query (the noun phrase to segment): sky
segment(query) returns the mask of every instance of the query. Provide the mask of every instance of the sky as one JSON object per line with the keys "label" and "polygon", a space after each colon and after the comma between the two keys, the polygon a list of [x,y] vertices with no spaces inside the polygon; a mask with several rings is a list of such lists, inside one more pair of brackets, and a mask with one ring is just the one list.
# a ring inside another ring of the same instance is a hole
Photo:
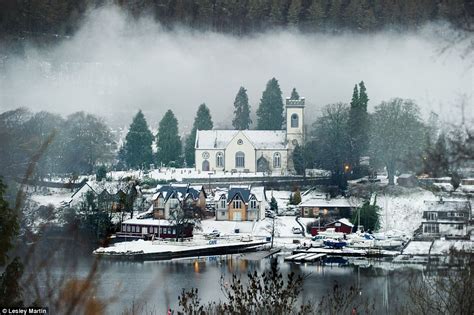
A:
{"label": "sky", "polygon": [[183,29],[165,30],[151,18],[131,19],[117,7],[107,7],[90,12],[77,33],[46,49],[28,46],[25,55],[0,58],[0,112],[25,105],[35,111],[46,110],[66,115],[81,110],[100,115],[113,125],[128,126],[137,110],[142,108],[151,127],[156,128],[167,109],[172,109],[178,118],[182,132],[189,130],[199,104],[205,103],[210,107],[215,126],[219,128],[229,127],[233,113],[233,102],[240,85],[248,90],[252,111],[255,112],[267,81],[273,77],[278,78],[284,97],[289,96],[292,88],[296,87],[300,95],[306,97],[306,122],[313,122],[325,104],[350,101],[354,84],[364,80],[369,97],[369,112],[382,101],[397,97],[413,99],[420,105],[425,118],[431,110],[437,112],[444,121],[460,122],[461,102],[469,119],[474,118],[472,54],[466,56],[463,42],[446,50],[447,43],[440,34],[449,37],[451,30],[439,25],[428,25],[414,32],[400,33],[385,31],[366,35],[346,33],[336,35],[320,34],[303,34],[296,31],[273,31],[242,37]]}

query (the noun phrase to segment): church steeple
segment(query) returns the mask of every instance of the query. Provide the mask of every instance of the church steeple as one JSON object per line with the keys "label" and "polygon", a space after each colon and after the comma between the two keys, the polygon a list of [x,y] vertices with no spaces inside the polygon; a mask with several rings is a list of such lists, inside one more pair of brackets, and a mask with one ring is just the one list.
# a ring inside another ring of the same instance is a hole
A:
{"label": "church steeple", "polygon": [[304,133],[304,117],[305,97],[298,97],[298,99],[290,98],[290,97],[286,99],[286,125],[287,139],[290,145],[290,148],[294,148],[297,144],[302,145],[303,141]]}

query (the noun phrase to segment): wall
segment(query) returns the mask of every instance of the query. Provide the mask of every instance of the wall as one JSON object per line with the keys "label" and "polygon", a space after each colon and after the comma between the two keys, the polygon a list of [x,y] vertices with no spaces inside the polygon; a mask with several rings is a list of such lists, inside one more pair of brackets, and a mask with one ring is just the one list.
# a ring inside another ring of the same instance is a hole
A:
{"label": "wall", "polygon": [[[236,133],[236,135],[227,146],[225,154],[225,170],[228,171],[235,169],[238,171],[244,172],[245,169],[252,173],[256,172],[255,148],[242,132]],[[235,154],[240,151],[245,154],[245,168],[235,168]],[[239,145],[237,141],[241,139],[243,143]]]}

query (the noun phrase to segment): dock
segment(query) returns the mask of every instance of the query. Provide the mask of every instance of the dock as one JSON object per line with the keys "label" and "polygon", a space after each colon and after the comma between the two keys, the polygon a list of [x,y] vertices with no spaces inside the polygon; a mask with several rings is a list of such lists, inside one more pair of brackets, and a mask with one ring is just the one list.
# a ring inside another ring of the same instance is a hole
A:
{"label": "dock", "polygon": [[296,262],[312,262],[310,263],[316,262],[322,260],[327,256],[326,254],[318,253],[296,253],[298,254],[291,255],[284,258],[285,261]]}
{"label": "dock", "polygon": [[326,248],[310,248],[306,249],[300,249],[293,251],[293,255],[289,256],[294,262],[294,255],[297,259],[304,256],[297,256],[295,255],[301,254],[306,254],[304,255],[313,254],[322,254],[334,256],[340,256],[363,257],[375,257],[373,258],[382,257],[394,257],[400,253],[397,251],[380,250],[370,249],[360,249],[344,248],[340,249]]}

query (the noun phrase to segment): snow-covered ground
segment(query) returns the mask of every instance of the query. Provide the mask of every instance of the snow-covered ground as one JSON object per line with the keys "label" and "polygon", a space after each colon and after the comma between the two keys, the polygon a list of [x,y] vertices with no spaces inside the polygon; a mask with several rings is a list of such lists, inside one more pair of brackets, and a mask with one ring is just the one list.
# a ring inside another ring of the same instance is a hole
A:
{"label": "snow-covered ground", "polygon": [[422,220],[422,214],[425,209],[424,200],[436,200],[438,199],[432,192],[418,188],[415,188],[409,192],[399,195],[377,194],[377,205],[381,207],[380,218],[380,231],[398,230],[403,231],[408,234],[412,234],[420,225]]}
{"label": "snow-covered ground", "polygon": [[259,177],[290,176],[290,174],[283,174],[276,172],[272,174],[268,174],[260,172],[250,173],[215,171],[217,172],[204,172],[198,171],[193,168],[172,168],[165,167],[147,171],[118,171],[110,172],[106,175],[114,180],[120,180],[127,177],[136,178],[148,178],[156,180],[165,180],[167,181],[172,180],[181,181],[185,178],[199,178],[203,179],[222,178],[246,178]]}
{"label": "snow-covered ground", "polygon": [[441,239],[439,240],[435,240],[434,243],[431,241],[411,241],[403,251],[403,255],[445,255],[449,253],[450,248],[454,248],[458,250],[474,251],[474,242],[466,240],[445,240]]}

